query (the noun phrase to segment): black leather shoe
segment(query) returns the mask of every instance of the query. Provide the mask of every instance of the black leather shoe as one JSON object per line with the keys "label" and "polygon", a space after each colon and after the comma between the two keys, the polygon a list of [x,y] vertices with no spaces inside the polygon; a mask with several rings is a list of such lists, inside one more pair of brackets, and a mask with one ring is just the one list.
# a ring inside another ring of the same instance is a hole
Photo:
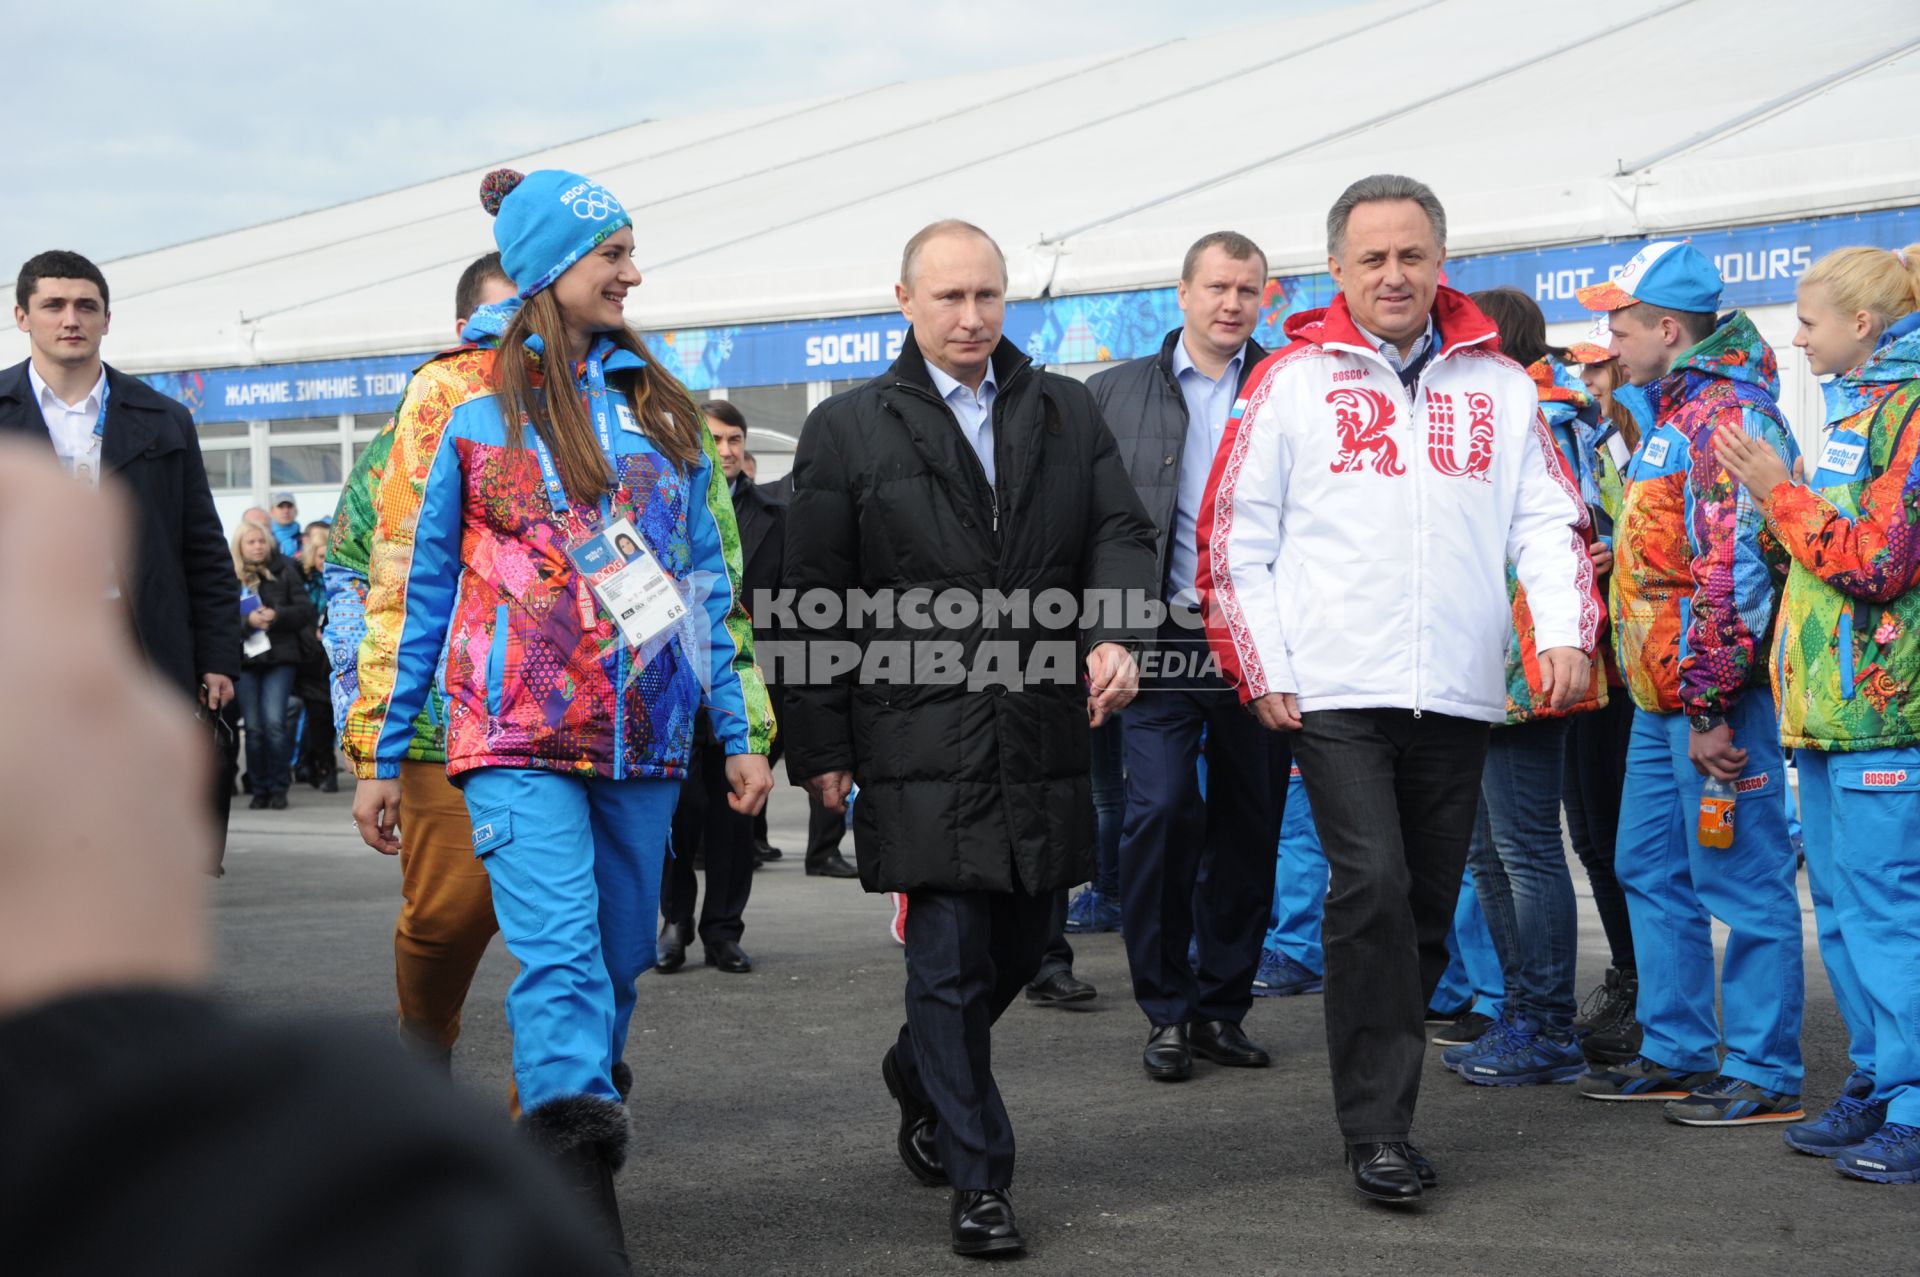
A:
{"label": "black leather shoe", "polygon": [[1409,1143],[1403,1143],[1401,1147],[1404,1155],[1415,1170],[1423,1189],[1432,1189],[1438,1186],[1437,1173],[1431,1161],[1424,1156],[1417,1148]]}
{"label": "black leather shoe", "polygon": [[268,808],[271,796],[264,792],[255,792],[248,803],[248,810],[264,810]]}
{"label": "black leather shoe", "polygon": [[752,961],[736,941],[727,940],[705,943],[705,965],[716,967],[723,972],[734,974],[749,973],[752,969]]}
{"label": "black leather shoe", "polygon": [[1357,1143],[1346,1146],[1346,1163],[1351,1168],[1356,1189],[1369,1199],[1396,1204],[1412,1202],[1421,1197],[1423,1188],[1418,1172],[1406,1154],[1407,1145],[1403,1143]]}
{"label": "black leather shoe", "polygon": [[986,1190],[955,1190],[951,1199],[950,1218],[953,1250],[956,1254],[973,1257],[1017,1254],[1024,1251],[1024,1241],[1017,1228],[1007,1191],[1003,1189]]}
{"label": "black leather shoe", "polygon": [[1201,1022],[1197,1021],[1188,1026],[1188,1040],[1192,1052],[1223,1066],[1257,1068],[1270,1066],[1270,1054],[1251,1040],[1237,1024],[1222,1020]]}
{"label": "black leather shoe", "polygon": [[275,791],[270,795],[268,807],[272,810],[285,810],[288,806],[288,799],[285,791]]}
{"label": "black leather shoe", "polygon": [[923,1185],[944,1186],[950,1182],[940,1160],[935,1138],[937,1117],[931,1105],[909,1093],[898,1066],[894,1048],[890,1047],[883,1057],[881,1067],[887,1090],[900,1107],[901,1121],[897,1138],[897,1148],[903,1164]]}
{"label": "black leather shoe", "polygon": [[1150,1036],[1142,1058],[1143,1066],[1151,1079],[1166,1081],[1181,1081],[1190,1078],[1192,1071],[1192,1053],[1189,1046],[1187,1025],[1182,1024],[1155,1026]]}
{"label": "black leather shoe", "polygon": [[692,929],[690,925],[669,923],[663,925],[658,939],[657,958],[657,969],[665,974],[677,971],[685,965],[687,947],[690,942]]}
{"label": "black leather shoe", "polygon": [[316,788],[322,793],[332,794],[338,792],[338,786],[337,773],[329,773],[318,782]]}
{"label": "black leather shoe", "polygon": [[805,871],[808,876],[822,876],[841,879],[857,878],[860,871],[837,851],[830,854],[817,864],[807,866]]}
{"label": "black leather shoe", "polygon": [[1070,969],[1064,968],[1026,987],[1026,998],[1031,1002],[1042,1005],[1059,1005],[1092,1001],[1097,995],[1097,989],[1091,983],[1078,979]]}
{"label": "black leather shoe", "polygon": [[757,860],[763,863],[777,861],[783,858],[783,850],[773,846],[764,840],[755,840],[754,847],[754,854]]}

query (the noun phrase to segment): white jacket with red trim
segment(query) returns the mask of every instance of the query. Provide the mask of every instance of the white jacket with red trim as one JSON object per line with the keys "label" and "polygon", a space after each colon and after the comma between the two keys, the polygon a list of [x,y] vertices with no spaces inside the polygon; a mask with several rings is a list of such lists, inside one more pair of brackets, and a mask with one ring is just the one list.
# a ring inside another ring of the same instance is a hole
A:
{"label": "white jacket with red trim", "polygon": [[1432,711],[1495,724],[1506,719],[1505,651],[1512,622],[1504,572],[1511,557],[1532,608],[1538,650],[1567,645],[1592,653],[1602,621],[1583,533],[1586,512],[1557,458],[1530,378],[1499,352],[1495,327],[1463,294],[1442,287],[1433,314],[1442,347],[1425,365],[1410,399],[1397,374],[1354,323],[1342,297],[1326,310],[1295,315],[1285,327],[1292,342],[1257,369],[1229,420],[1198,520],[1200,586],[1212,648],[1245,702],[1276,691],[1297,693],[1301,711],[1379,707]]}

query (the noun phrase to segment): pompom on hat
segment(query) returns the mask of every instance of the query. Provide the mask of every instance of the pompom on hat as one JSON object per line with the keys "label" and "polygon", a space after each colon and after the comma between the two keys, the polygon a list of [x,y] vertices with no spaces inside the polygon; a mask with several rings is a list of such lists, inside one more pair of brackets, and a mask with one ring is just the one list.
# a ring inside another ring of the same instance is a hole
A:
{"label": "pompom on hat", "polygon": [[605,187],[579,174],[563,170],[537,170],[526,175],[503,167],[487,174],[480,184],[480,203],[495,219],[495,238],[505,272],[519,287],[519,299],[526,300],[548,287],[572,265],[616,232],[633,224],[622,204]]}

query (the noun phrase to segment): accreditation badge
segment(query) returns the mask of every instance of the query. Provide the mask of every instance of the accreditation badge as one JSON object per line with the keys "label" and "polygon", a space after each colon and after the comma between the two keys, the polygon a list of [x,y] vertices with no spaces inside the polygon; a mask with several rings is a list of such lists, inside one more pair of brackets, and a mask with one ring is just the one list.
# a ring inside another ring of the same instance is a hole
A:
{"label": "accreditation badge", "polygon": [[672,577],[662,568],[629,519],[621,518],[598,532],[568,547],[568,553],[584,584],[619,629],[624,643],[637,649],[678,623],[689,609]]}

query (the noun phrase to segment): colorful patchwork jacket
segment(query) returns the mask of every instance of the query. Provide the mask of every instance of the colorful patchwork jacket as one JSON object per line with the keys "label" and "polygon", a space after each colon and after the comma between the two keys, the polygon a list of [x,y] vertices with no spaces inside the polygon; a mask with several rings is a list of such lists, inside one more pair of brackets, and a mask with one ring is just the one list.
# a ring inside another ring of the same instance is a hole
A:
{"label": "colorful patchwork jacket", "polygon": [[[1564,716],[1600,708],[1607,703],[1607,678],[1598,652],[1591,659],[1588,689],[1574,705],[1557,715],[1541,696],[1534,620],[1512,561],[1506,567],[1507,594],[1513,621],[1506,648],[1507,726],[1543,718]],[[1583,441],[1582,427],[1592,434],[1592,400],[1585,392],[1557,378],[1552,360],[1544,358],[1525,369],[1536,387],[1540,410],[1555,445],[1555,460],[1566,481],[1581,493],[1590,520],[1600,499],[1591,450]],[[1596,609],[1601,604],[1596,592],[1593,602]]]}
{"label": "colorful patchwork jacket", "polygon": [[[327,596],[328,625],[322,635],[331,668],[331,692],[336,733],[344,735],[346,718],[359,692],[358,658],[366,634],[365,615],[369,561],[375,526],[374,501],[388,468],[398,417],[391,417],[355,463],[347,479],[334,514],[328,555],[323,575]],[[406,753],[407,760],[445,764],[444,697],[436,684],[414,722],[415,731]],[[447,358],[459,352],[449,352],[435,358]]]}
{"label": "colorful patchwork jacket", "polygon": [[1772,628],[1786,557],[1763,533],[1765,521],[1758,502],[1720,468],[1711,439],[1715,426],[1731,422],[1774,448],[1790,465],[1800,454],[1776,403],[1778,383],[1775,355],[1742,311],[1723,317],[1712,334],[1686,353],[1650,391],[1655,424],[1628,466],[1623,511],[1616,530],[1611,610],[1621,671],[1637,706],[1656,712],[1724,713],[1765,674],[1761,656]]}
{"label": "colorful patchwork jacket", "polygon": [[1920,744],[1920,700],[1911,691],[1920,679],[1920,315],[1903,322],[1865,364],[1826,386],[1829,425],[1825,446],[1808,485],[1779,485],[1765,500],[1770,529],[1792,557],[1772,668],[1785,745],[1846,752]]}
{"label": "colorful patchwork jacket", "polygon": [[[490,377],[495,351],[474,349],[431,361],[416,374],[398,415],[388,461],[374,494],[363,641],[358,660],[359,689],[343,730],[343,743],[361,777],[394,777],[416,740],[414,717],[425,707],[438,674],[446,697],[446,753],[449,774],[487,766],[535,768],[608,779],[684,777],[698,711],[705,708],[727,753],[767,752],[774,726],[763,681],[753,664],[750,621],[735,599],[741,556],[728,490],[708,439],[703,459],[686,473],[655,451],[618,401],[622,427],[611,432],[616,483],[608,515],[629,519],[690,604],[686,624],[633,656],[600,606],[591,625],[582,617],[576,570],[566,550],[584,534],[576,514],[557,515],[530,449],[509,453]],[[639,366],[636,356],[618,351],[605,365],[609,376]]]}

